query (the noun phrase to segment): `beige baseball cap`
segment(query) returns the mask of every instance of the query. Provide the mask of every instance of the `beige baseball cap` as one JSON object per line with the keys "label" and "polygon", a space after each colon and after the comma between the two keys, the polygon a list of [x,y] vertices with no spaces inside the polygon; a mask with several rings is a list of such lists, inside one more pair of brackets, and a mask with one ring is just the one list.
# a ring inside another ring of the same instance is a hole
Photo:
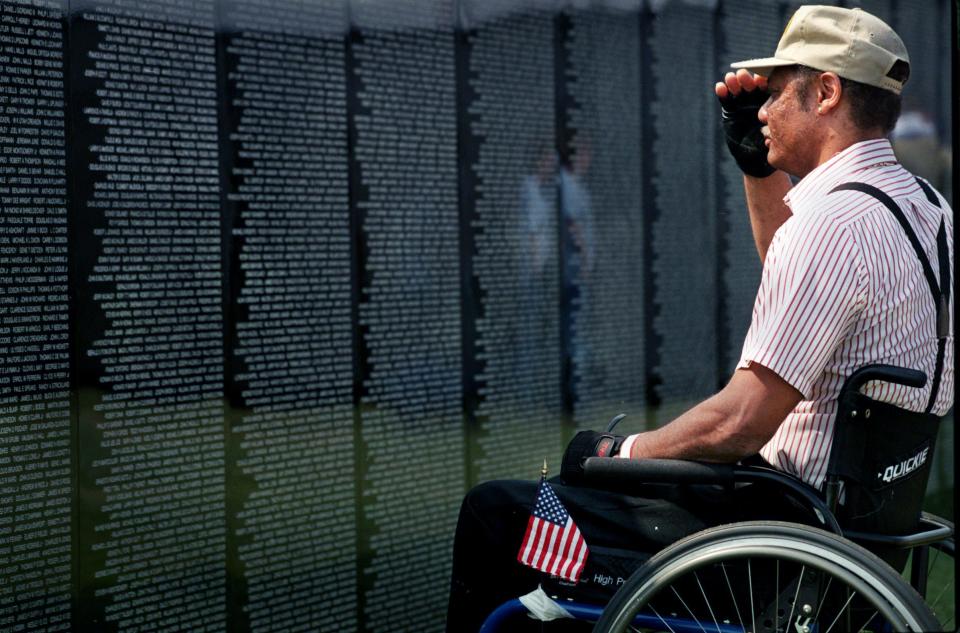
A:
{"label": "beige baseball cap", "polygon": [[831,71],[843,78],[900,93],[905,82],[893,78],[889,74],[895,63],[901,61],[910,64],[905,45],[893,29],[880,19],[858,8],[850,9],[829,6],[805,5],[796,11],[786,26],[773,57],[753,59],[731,64],[732,69],[744,68],[754,73],[768,77],[775,67],[800,64],[822,71]]}

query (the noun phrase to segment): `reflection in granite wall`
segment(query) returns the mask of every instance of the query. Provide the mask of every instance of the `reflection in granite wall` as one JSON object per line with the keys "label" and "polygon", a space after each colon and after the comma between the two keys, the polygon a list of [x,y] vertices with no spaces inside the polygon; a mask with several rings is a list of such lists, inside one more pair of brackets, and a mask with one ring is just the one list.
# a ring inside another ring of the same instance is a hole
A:
{"label": "reflection in granite wall", "polygon": [[473,208],[469,219],[474,249],[470,257],[477,298],[475,355],[479,364],[476,378],[479,404],[476,408],[477,454],[470,460],[476,480],[534,477],[537,471],[529,456],[532,449],[554,460],[560,456],[561,366],[560,344],[558,220],[554,120],[554,17],[545,11],[509,15],[484,23],[468,34],[463,43],[471,100],[465,113],[474,156],[464,162],[474,185],[465,191],[464,202]]}
{"label": "reflection in granite wall", "polygon": [[[705,203],[716,198],[717,127],[715,98],[710,90],[718,74],[712,56],[716,35],[713,12],[687,3],[666,3],[657,17],[651,33],[651,84],[648,95],[655,136],[645,142],[653,144],[653,163],[647,172],[655,190],[649,274],[655,313],[650,315],[658,362],[653,369],[657,381],[656,394],[663,403],[655,417],[663,422],[715,391],[726,376],[720,375],[718,357],[717,211],[714,205]],[[676,81],[677,68],[684,69],[685,81]],[[697,47],[687,45],[694,40],[699,43]]]}
{"label": "reflection in granite wall", "polygon": [[365,254],[358,309],[366,360],[361,396],[361,437],[365,451],[360,481],[363,561],[360,569],[366,631],[439,629],[444,619],[446,595],[435,590],[434,578],[448,576],[456,507],[465,481],[463,459],[450,459],[463,451],[458,246],[455,65],[452,9],[444,2],[393,2],[389,7],[357,2],[351,5],[352,29],[351,41],[353,102],[351,128],[357,238]]}
{"label": "reflection in granite wall", "polygon": [[621,430],[641,430],[647,385],[646,380],[644,293],[650,289],[646,282],[643,217],[645,212],[642,183],[645,177],[641,109],[637,107],[648,96],[641,83],[641,65],[644,61],[640,39],[641,22],[637,13],[614,10],[573,11],[565,24],[565,75],[569,98],[564,104],[564,119],[568,128],[567,145],[560,171],[560,202],[565,238],[562,254],[566,263],[564,280],[576,318],[572,319],[568,351],[571,360],[574,419],[578,428],[599,428],[620,411],[630,413]]}

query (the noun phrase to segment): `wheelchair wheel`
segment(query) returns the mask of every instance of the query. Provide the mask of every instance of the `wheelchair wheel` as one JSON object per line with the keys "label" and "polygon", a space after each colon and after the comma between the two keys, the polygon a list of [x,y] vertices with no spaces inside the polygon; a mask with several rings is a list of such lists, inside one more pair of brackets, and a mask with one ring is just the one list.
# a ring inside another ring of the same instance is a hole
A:
{"label": "wheelchair wheel", "polygon": [[603,633],[646,630],[665,631],[771,632],[928,631],[940,629],[940,624],[914,589],[883,561],[859,546],[825,531],[798,524],[777,522],[744,522],[705,530],[680,541],[655,555],[628,579],[604,611],[594,630]]}

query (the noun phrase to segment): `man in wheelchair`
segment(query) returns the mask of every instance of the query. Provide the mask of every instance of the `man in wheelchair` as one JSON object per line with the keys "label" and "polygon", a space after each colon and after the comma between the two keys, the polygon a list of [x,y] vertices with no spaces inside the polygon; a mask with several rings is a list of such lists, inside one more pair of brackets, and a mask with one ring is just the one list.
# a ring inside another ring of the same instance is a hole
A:
{"label": "man in wheelchair", "polygon": [[[476,486],[464,499],[456,534],[447,631],[476,631],[497,605],[545,585],[550,593],[603,603],[623,584],[633,583],[631,605],[616,599],[604,615],[624,630],[638,610],[644,582],[674,582],[649,612],[655,630],[682,630],[671,618],[696,612],[716,630],[740,619],[734,630],[845,630],[884,618],[891,628],[923,628],[923,621],[896,620],[901,598],[878,586],[895,584],[897,573],[845,540],[807,527],[845,530],[901,536],[917,528],[939,418],[953,405],[952,211],[941,195],[900,166],[886,137],[900,113],[900,92],[910,73],[909,56],[899,36],[879,19],[859,9],[803,6],[788,23],[773,57],[740,62],[715,87],[728,146],[742,172],[753,234],[764,272],[737,370],[722,390],[661,428],[626,437],[589,431],[578,433],[566,449],[560,476],[549,483],[590,547],[578,583],[563,581],[520,564],[516,558],[537,492],[536,482],[496,481]],[[707,582],[731,589],[724,606],[694,599]],[[895,567],[903,567],[906,553],[874,541],[873,548]],[[736,526],[691,535],[716,525],[764,519],[742,534]],[[846,588],[839,598],[823,596],[827,578]],[[783,555],[774,561],[764,557],[774,536]],[[739,560],[689,572],[705,560],[727,560]],[[841,605],[832,623],[820,612]],[[647,461],[666,458],[700,463]],[[520,630],[522,617],[508,628]],[[771,518],[795,524],[770,524]]]}

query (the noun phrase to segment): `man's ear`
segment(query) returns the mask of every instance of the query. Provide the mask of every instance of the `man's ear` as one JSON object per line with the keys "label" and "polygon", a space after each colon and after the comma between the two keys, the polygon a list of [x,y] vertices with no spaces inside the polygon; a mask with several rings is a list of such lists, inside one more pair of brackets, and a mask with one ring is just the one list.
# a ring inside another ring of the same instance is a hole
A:
{"label": "man's ear", "polygon": [[840,78],[836,73],[830,72],[823,72],[818,76],[816,85],[817,107],[817,112],[821,114],[825,114],[830,112],[839,106],[842,93],[842,86]]}

